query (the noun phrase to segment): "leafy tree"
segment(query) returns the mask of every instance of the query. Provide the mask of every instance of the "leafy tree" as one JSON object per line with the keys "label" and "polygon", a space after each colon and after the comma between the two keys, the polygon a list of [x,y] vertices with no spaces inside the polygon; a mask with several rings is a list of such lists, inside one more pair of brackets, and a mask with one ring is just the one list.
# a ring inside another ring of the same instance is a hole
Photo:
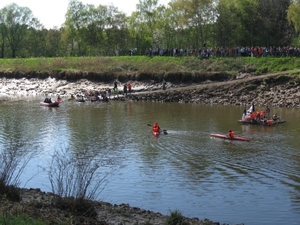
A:
{"label": "leafy tree", "polygon": [[68,42],[70,45],[69,51],[71,56],[80,55],[78,56],[82,55],[81,47],[82,43],[82,35],[80,34],[81,30],[81,28],[85,25],[86,17],[86,7],[82,3],[77,0],[70,0],[69,4],[68,5],[68,9],[66,15],[66,19],[65,23],[66,29],[65,27],[64,32],[66,32],[66,36],[65,37]]}
{"label": "leafy tree", "polygon": [[258,11],[261,19],[257,25],[259,29],[257,35],[260,39],[259,45],[274,46],[281,46],[288,45],[291,41],[292,37],[295,35],[295,31],[293,27],[289,24],[288,20],[289,16],[288,13],[290,8],[291,2],[290,0],[258,0],[259,4]]}
{"label": "leafy tree", "polygon": [[296,32],[299,32],[300,30],[300,0],[296,0],[291,4],[289,5],[287,13],[287,18],[289,23],[293,25]]}
{"label": "leafy tree", "polygon": [[45,39],[47,31],[43,26],[38,20],[34,19],[31,28],[27,29],[26,36],[26,44],[23,49],[24,49],[23,56],[26,57],[35,57],[48,56],[47,54],[46,56]]}
{"label": "leafy tree", "polygon": [[21,50],[20,49],[26,36],[27,29],[33,26],[34,23],[39,20],[34,18],[32,13],[30,9],[26,7],[19,7],[17,4],[13,3],[3,8],[1,11],[2,32],[4,32],[6,38],[11,51],[12,56],[14,59],[17,55],[17,52]]}
{"label": "leafy tree", "polygon": [[184,29],[193,28],[195,32],[193,38],[196,42],[196,46],[202,46],[205,44],[206,40],[205,41],[206,34],[204,34],[204,29],[203,29],[205,25],[210,24],[214,22],[213,14],[214,8],[214,0],[173,0],[170,4],[174,11],[178,11],[177,12],[179,22]]}
{"label": "leafy tree", "polygon": [[156,9],[158,4],[158,0],[139,0],[139,3],[136,5],[137,9],[137,13],[136,15],[140,23],[140,26],[142,26],[143,35],[147,36],[151,38],[152,45],[154,45],[154,34],[157,21],[157,13]]}
{"label": "leafy tree", "polygon": [[47,56],[50,57],[63,56],[63,54],[61,52],[61,47],[62,43],[61,38],[62,34],[61,30],[55,29],[51,29],[47,32],[46,37],[46,41],[45,39],[47,51]]}
{"label": "leafy tree", "polygon": [[0,10],[0,50],[1,48],[0,53],[1,51],[0,56],[2,58],[4,58],[5,54],[6,40],[6,35],[5,31],[6,31],[4,23],[2,17],[3,14],[2,14]]}

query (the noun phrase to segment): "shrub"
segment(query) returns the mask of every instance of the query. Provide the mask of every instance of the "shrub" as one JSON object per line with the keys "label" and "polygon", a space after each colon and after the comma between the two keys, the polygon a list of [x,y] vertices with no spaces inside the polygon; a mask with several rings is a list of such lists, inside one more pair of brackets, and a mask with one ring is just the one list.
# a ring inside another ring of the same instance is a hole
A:
{"label": "shrub", "polygon": [[[183,225],[183,218],[184,218],[179,210],[174,210],[176,211],[172,211],[166,222],[166,225]],[[187,224],[189,223],[184,223]]]}
{"label": "shrub", "polygon": [[106,172],[101,172],[100,168],[113,160],[103,160],[99,159],[94,155],[90,155],[94,153],[87,149],[80,152],[74,152],[69,149],[61,149],[61,151],[56,151],[52,154],[50,165],[43,169],[47,172],[51,187],[53,193],[58,195],[62,198],[56,203],[62,207],[64,207],[78,210],[81,212],[90,208],[90,200],[96,200],[108,181],[106,180],[111,173],[106,170]]}
{"label": "shrub", "polygon": [[8,199],[16,201],[20,201],[20,194],[18,188],[20,184],[20,178],[25,168],[29,162],[34,156],[37,152],[34,150],[28,151],[25,146],[24,142],[20,141],[14,144],[11,139],[10,142],[5,144],[3,149],[0,149],[0,195],[5,195]]}
{"label": "shrub", "polygon": [[75,215],[80,216],[93,217],[94,219],[97,215],[96,209],[95,208],[93,202],[82,198],[64,197],[66,198],[59,197],[54,203],[57,207],[63,210],[68,210],[74,213]]}

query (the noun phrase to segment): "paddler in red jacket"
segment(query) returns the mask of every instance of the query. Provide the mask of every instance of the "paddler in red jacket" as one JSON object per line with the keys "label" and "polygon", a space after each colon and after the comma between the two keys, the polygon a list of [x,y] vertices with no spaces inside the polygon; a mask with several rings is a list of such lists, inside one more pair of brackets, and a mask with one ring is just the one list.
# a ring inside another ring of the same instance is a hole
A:
{"label": "paddler in red jacket", "polygon": [[234,132],[231,130],[229,130],[228,135],[229,136],[227,137],[234,138]]}
{"label": "paddler in red jacket", "polygon": [[157,122],[155,124],[154,122],[153,129],[154,132],[159,132],[160,130],[160,128]]}

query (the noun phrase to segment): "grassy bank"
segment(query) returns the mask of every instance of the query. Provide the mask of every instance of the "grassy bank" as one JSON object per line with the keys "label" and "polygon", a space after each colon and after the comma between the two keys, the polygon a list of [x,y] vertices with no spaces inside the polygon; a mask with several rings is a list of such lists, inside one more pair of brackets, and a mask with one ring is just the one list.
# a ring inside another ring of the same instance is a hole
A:
{"label": "grassy bank", "polygon": [[160,80],[165,79],[169,81],[176,81],[185,82],[189,81],[196,82],[201,82],[208,79],[215,80],[227,79],[231,76],[235,75],[239,72],[250,72],[257,75],[291,70],[295,70],[293,75],[298,75],[300,67],[300,58],[291,57],[279,58],[266,57],[256,58],[252,57],[222,58],[201,59],[194,57],[171,57],[124,56],[120,57],[86,57],[64,58],[37,58],[15,59],[0,59],[0,77],[15,78],[27,77],[28,78],[46,78],[50,76],[60,79],[74,80],[84,78],[99,81],[110,81],[114,79],[125,80],[148,80],[146,79]]}

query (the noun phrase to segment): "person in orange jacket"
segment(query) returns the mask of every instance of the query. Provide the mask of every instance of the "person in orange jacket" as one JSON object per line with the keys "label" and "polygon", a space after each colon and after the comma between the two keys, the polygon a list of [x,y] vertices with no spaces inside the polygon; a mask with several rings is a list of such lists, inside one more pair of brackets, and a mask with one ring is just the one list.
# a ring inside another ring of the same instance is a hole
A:
{"label": "person in orange jacket", "polygon": [[234,138],[234,131],[230,130],[229,130],[228,135],[229,136],[227,137]]}
{"label": "person in orange jacket", "polygon": [[160,130],[160,128],[157,122],[155,124],[154,122],[153,129],[154,132],[159,132]]}
{"label": "person in orange jacket", "polygon": [[129,82],[127,85],[128,92],[131,93],[131,84]]}

